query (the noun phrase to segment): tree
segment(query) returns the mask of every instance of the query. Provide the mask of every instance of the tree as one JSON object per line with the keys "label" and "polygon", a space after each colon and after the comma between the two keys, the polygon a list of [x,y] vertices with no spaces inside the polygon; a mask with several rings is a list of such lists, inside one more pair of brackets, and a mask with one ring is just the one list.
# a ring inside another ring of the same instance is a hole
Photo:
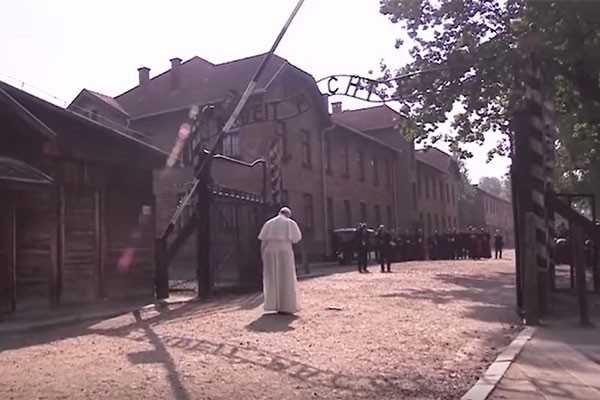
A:
{"label": "tree", "polygon": [[510,201],[512,196],[511,195],[511,191],[510,176],[508,173],[501,179],[494,177],[481,177],[479,181],[479,187],[485,191],[489,193],[502,199]]}
{"label": "tree", "polygon": [[[396,47],[408,46],[413,60],[407,65],[395,71],[382,63],[383,78],[387,79],[423,70],[436,70],[408,80],[396,81],[396,90],[402,97],[401,112],[420,126],[422,130],[421,139],[428,135],[432,141],[443,139],[456,145],[467,143],[483,143],[487,132],[496,131],[503,133],[503,138],[491,154],[508,154],[510,141],[508,122],[512,113],[519,107],[523,97],[523,77],[525,58],[519,44],[533,22],[542,29],[542,53],[548,84],[555,96],[557,127],[557,185],[564,190],[598,190],[600,186],[600,54],[600,8],[594,1],[472,0],[424,0],[420,1],[380,0],[380,11],[405,31],[411,39],[405,43],[398,39]],[[434,132],[452,110],[459,110],[452,122],[454,134]],[[468,157],[469,152],[462,152],[461,156]]]}
{"label": "tree", "polygon": [[454,157],[457,161],[459,168],[460,178],[460,182],[457,188],[457,202],[459,226],[463,228],[473,224],[473,210],[475,203],[475,192],[474,188],[470,182],[470,180],[467,167],[463,159],[459,158],[455,152]]}
{"label": "tree", "polygon": [[481,177],[479,181],[479,187],[483,190],[497,197],[501,197],[503,189],[502,182],[496,177]]}

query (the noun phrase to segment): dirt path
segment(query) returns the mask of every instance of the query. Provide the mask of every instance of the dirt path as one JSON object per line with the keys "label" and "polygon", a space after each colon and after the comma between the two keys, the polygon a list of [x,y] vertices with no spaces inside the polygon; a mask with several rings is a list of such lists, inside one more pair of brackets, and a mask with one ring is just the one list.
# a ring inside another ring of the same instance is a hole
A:
{"label": "dirt path", "polygon": [[468,389],[519,329],[514,309],[513,260],[491,261],[474,262],[399,263],[392,274],[350,272],[302,281],[298,286],[303,309],[296,318],[262,315],[260,295],[226,298],[203,304],[194,303],[163,310],[131,314],[92,325],[73,326],[16,337],[0,337],[0,399],[249,399],[457,399]]}

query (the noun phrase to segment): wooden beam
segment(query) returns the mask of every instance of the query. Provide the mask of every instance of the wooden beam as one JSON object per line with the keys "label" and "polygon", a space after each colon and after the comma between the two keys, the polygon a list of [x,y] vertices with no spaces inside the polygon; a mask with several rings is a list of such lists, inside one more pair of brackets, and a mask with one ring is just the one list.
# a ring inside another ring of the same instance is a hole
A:
{"label": "wooden beam", "polygon": [[102,266],[104,258],[102,244],[102,235],[103,231],[102,226],[103,215],[102,210],[102,193],[100,189],[94,189],[94,233],[95,255],[93,275],[95,294],[96,298],[104,298],[103,287],[103,270]]}
{"label": "wooden beam", "polygon": [[577,293],[580,323],[583,326],[591,326],[589,311],[589,306],[586,293],[587,289],[586,275],[584,257],[583,232],[582,227],[576,224],[571,226],[571,241],[573,265],[575,273],[576,287]]}
{"label": "wooden beam", "polygon": [[8,213],[7,236],[8,237],[7,250],[8,260],[7,277],[9,284],[9,294],[11,306],[11,311],[15,310],[17,305],[16,302],[16,270],[17,266],[16,235],[16,227],[17,223],[16,218],[16,203],[14,195],[8,195]]}
{"label": "wooden beam", "polygon": [[210,168],[205,168],[203,172],[205,179],[201,180],[197,190],[197,207],[194,218],[197,224],[197,265],[196,272],[198,292],[198,297],[206,297],[210,295],[214,285],[211,267],[210,241],[211,233],[211,221],[210,214],[212,193],[207,184],[205,171],[210,171]]}
{"label": "wooden beam", "polygon": [[57,137],[57,134],[43,122],[39,119],[0,86],[0,104],[2,104],[8,109],[12,110],[17,115],[36,132],[46,139],[53,139]]}
{"label": "wooden beam", "polygon": [[51,284],[52,292],[55,292],[54,305],[58,307],[60,304],[62,296],[62,268],[64,264],[65,256],[65,245],[66,241],[65,222],[66,202],[65,189],[63,185],[60,185],[57,190],[57,222],[56,229],[53,229],[56,240],[54,240],[56,251],[56,261],[52,273],[52,279]]}
{"label": "wooden beam", "polygon": [[525,233],[524,244],[524,290],[525,320],[527,325],[539,325],[540,306],[539,302],[540,298],[538,293],[539,287],[538,281],[539,277],[537,255],[536,224],[536,215],[532,212],[525,213],[525,224],[524,229]]}

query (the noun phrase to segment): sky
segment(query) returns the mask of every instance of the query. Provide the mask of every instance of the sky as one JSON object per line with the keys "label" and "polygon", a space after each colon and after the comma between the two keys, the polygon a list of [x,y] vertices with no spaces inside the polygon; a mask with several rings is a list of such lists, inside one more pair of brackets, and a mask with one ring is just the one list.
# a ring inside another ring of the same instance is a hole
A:
{"label": "sky", "polygon": [[[0,29],[0,79],[61,106],[67,106],[84,87],[113,97],[137,85],[139,67],[149,67],[151,77],[170,69],[170,59],[176,57],[186,60],[197,55],[215,64],[267,52],[298,0],[186,0],[157,1],[153,0],[105,0],[101,2],[74,0],[0,0],[0,15],[4,16]],[[380,14],[378,0],[307,0],[275,53],[319,79],[333,74],[358,74],[367,77],[370,70],[377,71],[381,58],[391,67],[399,67],[410,61],[407,50],[394,47],[396,39],[404,35],[399,27]],[[498,138],[491,135],[484,146],[468,146],[475,156],[466,162],[471,180],[476,183],[481,176],[503,176],[510,160],[496,157],[491,163],[486,163],[487,152]],[[354,99],[336,96],[329,102],[342,101],[344,109],[361,108],[369,105]],[[447,151],[447,145],[436,144],[441,149]]]}

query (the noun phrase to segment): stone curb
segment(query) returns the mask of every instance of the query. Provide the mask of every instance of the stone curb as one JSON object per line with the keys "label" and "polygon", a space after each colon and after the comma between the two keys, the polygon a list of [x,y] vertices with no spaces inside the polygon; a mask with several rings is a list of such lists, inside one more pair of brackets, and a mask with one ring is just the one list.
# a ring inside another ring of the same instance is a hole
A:
{"label": "stone curb", "polygon": [[495,388],[528,341],[532,338],[536,331],[536,327],[528,327],[519,333],[519,334],[510,344],[495,360],[485,372],[481,378],[472,386],[466,394],[461,397],[461,400],[486,400]]}

